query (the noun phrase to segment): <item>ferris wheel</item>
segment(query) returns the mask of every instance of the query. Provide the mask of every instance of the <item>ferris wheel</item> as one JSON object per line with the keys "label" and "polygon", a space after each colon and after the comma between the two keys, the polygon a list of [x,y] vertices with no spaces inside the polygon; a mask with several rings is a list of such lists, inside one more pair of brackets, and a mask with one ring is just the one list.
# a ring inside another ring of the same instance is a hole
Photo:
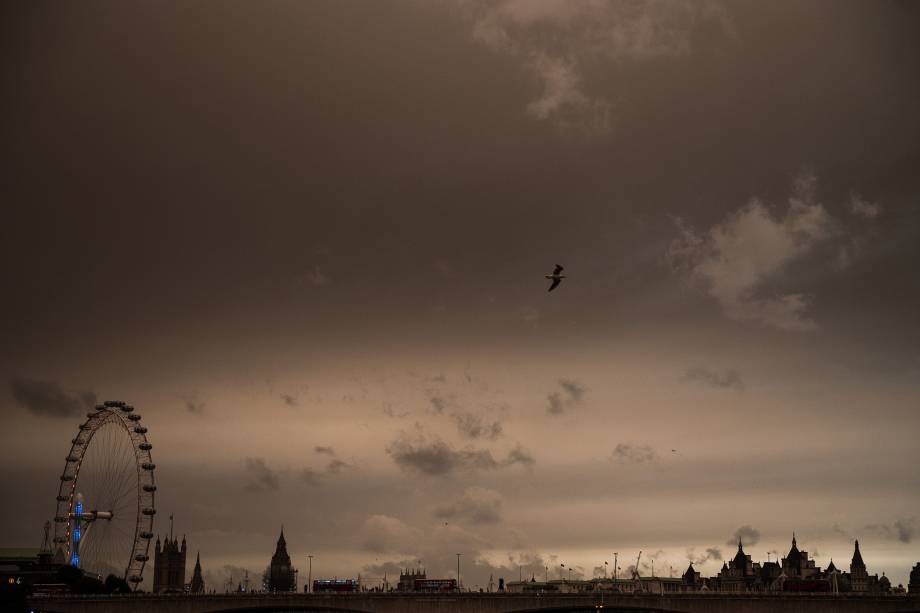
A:
{"label": "ferris wheel", "polygon": [[67,563],[103,578],[110,574],[128,581],[136,591],[143,578],[143,570],[147,561],[155,512],[155,496],[154,465],[150,453],[152,446],[147,439],[147,428],[140,424],[141,419],[132,406],[120,401],[106,401],[87,414],[87,419],[80,427],[67,456],[58,491],[54,542]]}

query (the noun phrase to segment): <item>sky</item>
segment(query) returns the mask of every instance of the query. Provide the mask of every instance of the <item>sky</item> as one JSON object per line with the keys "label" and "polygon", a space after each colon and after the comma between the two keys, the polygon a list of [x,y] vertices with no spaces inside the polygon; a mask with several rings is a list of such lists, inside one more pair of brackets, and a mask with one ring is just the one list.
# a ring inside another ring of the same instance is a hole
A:
{"label": "sky", "polygon": [[[313,554],[313,577],[359,575],[370,582],[420,563],[434,577],[455,577],[457,552],[468,587],[572,568],[576,577],[598,575],[617,553],[624,572],[642,549],[643,574],[683,573],[691,559],[704,575],[714,575],[742,541],[756,562],[787,553],[793,533],[820,565],[848,566],[856,537],[869,570],[903,584],[920,555],[920,125],[920,6],[906,2],[806,1],[797,3],[558,0],[343,2],[6,3],[0,10],[0,190],[3,299],[0,305],[0,489],[0,544],[38,547],[71,439],[96,400],[132,402],[148,428],[158,483],[156,533],[167,533],[169,513],[201,560],[209,586],[265,570],[282,525],[294,564],[303,572]],[[550,294],[545,277],[558,262],[568,277]]]}

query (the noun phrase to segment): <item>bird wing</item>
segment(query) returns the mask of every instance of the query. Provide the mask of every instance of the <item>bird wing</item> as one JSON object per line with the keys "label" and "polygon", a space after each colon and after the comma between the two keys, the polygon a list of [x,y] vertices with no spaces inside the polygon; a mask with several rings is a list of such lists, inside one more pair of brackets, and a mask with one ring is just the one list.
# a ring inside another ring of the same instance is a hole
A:
{"label": "bird wing", "polygon": [[548,292],[553,290],[554,289],[560,284],[561,280],[560,278],[555,278],[552,283],[548,290]]}
{"label": "bird wing", "polygon": [[562,270],[563,272],[564,268],[562,265],[556,264],[554,270],[553,275],[558,275]]}

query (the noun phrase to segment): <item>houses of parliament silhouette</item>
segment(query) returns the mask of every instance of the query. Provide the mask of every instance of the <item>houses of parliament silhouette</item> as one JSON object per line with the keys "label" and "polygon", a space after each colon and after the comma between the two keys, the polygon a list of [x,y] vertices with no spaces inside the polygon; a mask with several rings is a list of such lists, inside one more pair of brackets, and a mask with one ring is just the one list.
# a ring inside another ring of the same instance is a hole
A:
{"label": "houses of parliament silhouette", "polygon": [[162,544],[158,536],[154,550],[154,571],[152,592],[157,593],[199,593],[204,592],[204,584],[201,571],[200,560],[200,552],[198,553],[191,583],[187,587],[185,583],[186,569],[187,543],[184,534],[180,545],[178,540],[173,533],[173,516],[170,516],[170,533]]}

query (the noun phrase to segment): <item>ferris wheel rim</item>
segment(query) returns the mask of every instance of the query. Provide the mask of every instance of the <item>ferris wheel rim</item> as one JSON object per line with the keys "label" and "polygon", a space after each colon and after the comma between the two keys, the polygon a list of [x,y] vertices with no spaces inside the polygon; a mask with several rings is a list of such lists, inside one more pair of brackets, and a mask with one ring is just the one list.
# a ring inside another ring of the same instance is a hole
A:
{"label": "ferris wheel rim", "polygon": [[149,557],[149,549],[153,535],[153,525],[155,513],[155,469],[150,452],[152,447],[146,436],[147,429],[140,425],[140,416],[133,412],[133,407],[121,401],[106,401],[87,414],[87,419],[80,425],[76,436],[72,439],[70,451],[65,459],[64,471],[61,475],[56,505],[54,542],[70,562],[73,549],[72,532],[72,520],[83,461],[97,433],[104,427],[110,424],[121,430],[120,435],[126,436],[133,454],[137,484],[133,540],[129,559],[125,561],[122,579],[132,583],[135,591],[143,579],[143,572]]}

